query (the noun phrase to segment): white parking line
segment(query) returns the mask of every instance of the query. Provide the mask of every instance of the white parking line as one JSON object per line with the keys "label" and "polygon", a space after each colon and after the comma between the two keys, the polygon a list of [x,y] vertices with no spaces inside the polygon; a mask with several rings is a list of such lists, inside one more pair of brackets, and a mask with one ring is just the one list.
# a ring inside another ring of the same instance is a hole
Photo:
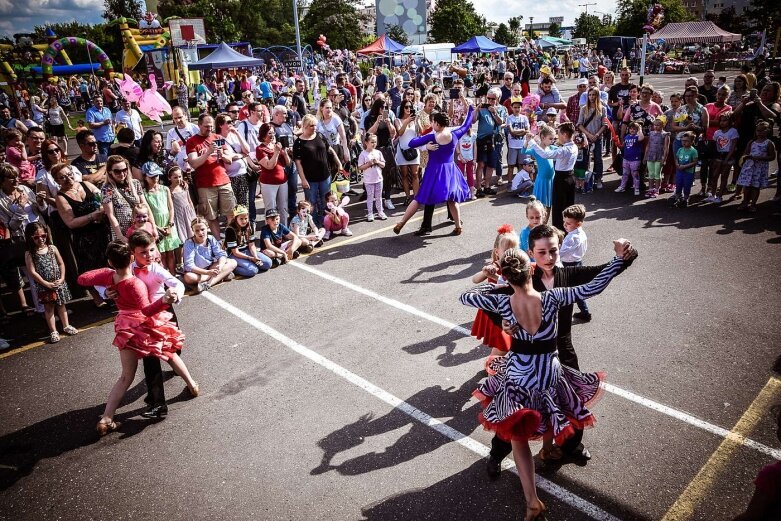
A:
{"label": "white parking line", "polygon": [[[490,453],[488,447],[436,419],[345,368],[324,357],[213,294],[208,292],[201,294],[204,298],[253,327],[284,345],[293,351],[316,363],[391,406],[403,412],[417,421],[484,458]],[[598,520],[618,521],[620,520],[595,505],[552,482],[536,475],[536,484],[542,490]],[[515,471],[514,464],[504,461],[503,468]]]}
{"label": "white parking line", "polygon": [[[440,325],[465,336],[471,336],[471,331],[459,325],[433,315],[414,307],[357,285],[299,262],[294,262],[289,264],[317,276],[395,308]],[[687,413],[643,397],[634,393],[611,384],[605,384],[604,389],[610,393],[669,416],[693,426],[699,428],[723,438],[734,437],[729,430],[707,422]],[[777,459],[781,459],[781,451],[747,438],[741,438],[739,442],[748,447]]]}

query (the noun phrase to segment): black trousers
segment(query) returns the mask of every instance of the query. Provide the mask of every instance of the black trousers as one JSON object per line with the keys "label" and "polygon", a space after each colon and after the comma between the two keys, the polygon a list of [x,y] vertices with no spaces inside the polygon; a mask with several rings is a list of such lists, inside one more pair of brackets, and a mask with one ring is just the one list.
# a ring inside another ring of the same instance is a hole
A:
{"label": "black trousers", "polygon": [[[564,338],[559,338],[557,344],[559,355],[560,363],[574,369],[579,370],[578,359],[571,341],[571,336]],[[502,461],[504,458],[512,453],[512,445],[495,435],[491,442],[490,457],[496,461]],[[583,430],[575,429],[574,435],[567,439],[561,447],[562,451],[566,453],[574,451],[582,441],[583,435]]]}
{"label": "black trousers", "polygon": [[571,171],[560,171],[556,170],[554,177],[553,184],[552,205],[551,209],[552,215],[552,225],[560,230],[564,230],[563,223],[563,211],[569,206],[575,204],[575,181]]}
{"label": "black trousers", "polygon": [[[423,220],[421,225],[421,229],[426,229],[431,230],[433,225],[433,217],[435,210],[435,205],[424,205]],[[448,218],[452,220],[453,218],[449,206],[448,209]]]}
{"label": "black trousers", "polygon": [[[161,363],[159,358],[152,356],[143,357],[143,365],[146,387],[147,385],[147,396],[146,401],[152,406],[164,405],[166,404]],[[170,310],[173,316],[171,321],[178,325],[178,319],[174,310]]]}

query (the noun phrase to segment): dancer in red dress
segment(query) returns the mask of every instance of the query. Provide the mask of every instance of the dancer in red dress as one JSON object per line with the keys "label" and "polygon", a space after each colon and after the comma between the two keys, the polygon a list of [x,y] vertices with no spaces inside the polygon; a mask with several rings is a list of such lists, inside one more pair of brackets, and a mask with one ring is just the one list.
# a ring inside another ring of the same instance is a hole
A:
{"label": "dancer in red dress", "polygon": [[184,335],[171,320],[172,314],[165,311],[177,298],[170,288],[163,297],[150,304],[147,287],[142,281],[134,276],[130,268],[132,255],[128,245],[116,240],[109,244],[106,255],[110,264],[114,269],[106,268],[89,271],[79,276],[78,283],[83,286],[106,286],[114,289],[118,295],[115,301],[119,311],[115,321],[115,338],[113,343],[119,349],[122,366],[122,373],[110,392],[104,412],[96,428],[101,436],[119,427],[113,420],[114,413],[125,393],[134,379],[139,359],[152,355],[168,362],[177,375],[183,378],[191,395],[195,398],[199,393],[199,386],[191,377],[186,366],[176,353],[183,348]]}
{"label": "dancer in red dress", "polygon": [[[483,343],[481,344],[492,348],[491,353],[485,361],[485,369],[489,375],[496,374],[490,364],[494,358],[503,356],[510,350],[511,342],[511,337],[502,330],[501,317],[497,314],[478,309],[471,331],[471,335]],[[492,251],[491,261],[484,266],[481,271],[472,277],[472,283],[480,284],[486,281],[491,284],[497,284],[501,279],[501,269],[499,265],[499,261],[507,250],[519,248],[519,237],[510,224],[504,224],[497,228],[497,234]]]}

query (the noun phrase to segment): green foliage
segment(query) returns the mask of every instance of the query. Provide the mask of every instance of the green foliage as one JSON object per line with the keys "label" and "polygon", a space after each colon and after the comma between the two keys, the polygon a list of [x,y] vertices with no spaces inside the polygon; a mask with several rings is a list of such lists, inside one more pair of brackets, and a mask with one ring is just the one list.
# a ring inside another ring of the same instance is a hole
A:
{"label": "green foliage", "polygon": [[510,31],[517,36],[519,34],[522,27],[523,16],[519,15],[511,18],[508,21],[508,26]]}
{"label": "green foliage", "polygon": [[549,27],[548,32],[549,36],[554,37],[561,37],[562,34],[560,25],[559,24],[554,22]]}
{"label": "green foliage", "polygon": [[776,32],[781,25],[781,3],[776,0],[752,0],[752,1],[746,13],[751,29],[756,30],[760,30],[767,29],[768,41],[774,40]]}
{"label": "green foliage", "polygon": [[410,45],[410,41],[408,36],[401,26],[397,24],[391,25],[385,24],[385,34],[393,40],[403,45]]}
{"label": "green foliage", "polygon": [[431,15],[431,29],[429,36],[432,43],[451,43],[460,44],[477,35],[485,34],[486,24],[485,18],[477,14],[473,4],[468,0],[441,0],[436,3],[436,7]]}
{"label": "green foliage", "polygon": [[606,24],[600,18],[595,15],[583,13],[575,20],[575,27],[573,34],[573,38],[586,38],[589,44],[594,44],[601,36],[610,36],[617,33],[615,26]]}
{"label": "green foliage", "polygon": [[[615,35],[626,36],[633,36],[640,37],[643,33],[643,28],[647,23],[647,10],[649,6],[648,0],[622,0],[617,7],[617,18],[615,30]],[[659,0],[657,3],[661,4],[664,8],[664,19],[663,24],[669,23],[689,21],[693,19],[693,14],[683,6],[680,0]]]}
{"label": "green foliage", "polygon": [[741,34],[748,32],[749,22],[746,17],[737,14],[734,6],[729,6],[721,10],[720,14],[710,14],[706,15],[706,20],[712,21],[719,27],[730,32]]}
{"label": "green foliage", "polygon": [[164,19],[171,16],[178,16],[184,18],[204,18],[208,43],[248,41],[255,47],[266,47],[272,45],[291,45],[295,39],[292,9],[292,2],[284,0],[195,0],[187,5],[179,0],[160,0],[158,7],[160,17]]}
{"label": "green foliage", "polygon": [[518,45],[518,37],[514,33],[510,31],[507,25],[503,23],[500,23],[494,34],[494,41],[503,45],[514,47]]}
{"label": "green foliage", "polygon": [[[59,37],[81,37],[93,42],[107,53],[116,71],[121,71],[122,47],[121,40],[117,40],[114,35],[119,33],[117,27],[100,24],[93,25],[80,23],[75,20],[71,22],[51,24],[47,26],[36,26],[33,31],[35,35],[34,39],[36,43],[47,43],[45,32],[47,27],[51,27]],[[73,64],[89,63],[90,58],[95,62],[95,56],[88,56],[86,48],[82,47],[70,47],[66,50]]]}
{"label": "green foliage", "polygon": [[110,21],[122,17],[139,20],[142,16],[141,2],[138,0],[104,0],[104,10],[102,16],[105,20]]}
{"label": "green foliage", "polygon": [[357,11],[357,0],[313,0],[308,9],[306,15],[301,22],[302,40],[306,40],[314,46],[320,34],[326,36],[328,45],[333,49],[346,49],[355,50],[360,49],[363,35],[359,27],[363,17]]}

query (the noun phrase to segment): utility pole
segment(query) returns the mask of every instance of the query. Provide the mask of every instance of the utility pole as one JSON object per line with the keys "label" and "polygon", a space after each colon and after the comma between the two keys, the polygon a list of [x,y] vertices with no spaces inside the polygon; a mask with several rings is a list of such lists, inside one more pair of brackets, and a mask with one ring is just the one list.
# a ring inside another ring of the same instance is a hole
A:
{"label": "utility pole", "polygon": [[534,32],[533,27],[533,23],[534,17],[532,16],[528,19],[530,20],[529,39],[532,40],[533,40],[533,36]]}
{"label": "utility pole", "polygon": [[578,4],[579,7],[584,7],[585,9],[585,13],[588,17],[588,7],[598,5],[595,3],[587,3],[583,4]]}

